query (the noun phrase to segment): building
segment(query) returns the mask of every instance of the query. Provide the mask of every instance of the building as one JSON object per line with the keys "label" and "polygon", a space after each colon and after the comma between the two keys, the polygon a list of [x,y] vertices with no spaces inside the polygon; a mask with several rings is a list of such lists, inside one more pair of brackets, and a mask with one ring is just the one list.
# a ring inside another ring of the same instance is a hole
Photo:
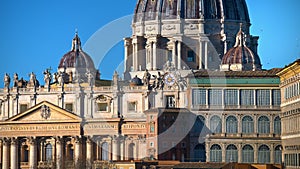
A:
{"label": "building", "polygon": [[94,168],[106,161],[122,161],[146,159],[213,162],[237,162],[241,163],[282,164],[282,158],[280,104],[280,79],[276,74],[282,69],[263,70],[257,53],[258,37],[249,34],[250,22],[247,6],[244,0],[237,1],[229,0],[225,1],[165,0],[138,0],[132,24],[133,36],[125,39],[125,61],[124,80],[116,72],[110,81],[102,80],[90,56],[82,50],[80,38],[77,33],[72,41],[71,50],[64,55],[58,65],[57,72],[52,72],[47,68],[44,73],[44,85],[36,80],[36,76],[33,71],[28,81],[15,75],[6,75],[4,80],[5,86],[0,93],[1,102],[0,127],[0,162],[3,169],[32,168]]}
{"label": "building", "polygon": [[299,134],[300,130],[300,98],[299,100],[300,92],[299,76],[300,74],[300,60],[296,60],[295,62],[287,66],[281,71],[277,75],[280,76],[281,83],[280,84],[282,99],[281,109],[282,113],[281,112],[282,124],[282,142],[284,153],[284,160],[286,168],[299,168],[300,164],[300,138]]}

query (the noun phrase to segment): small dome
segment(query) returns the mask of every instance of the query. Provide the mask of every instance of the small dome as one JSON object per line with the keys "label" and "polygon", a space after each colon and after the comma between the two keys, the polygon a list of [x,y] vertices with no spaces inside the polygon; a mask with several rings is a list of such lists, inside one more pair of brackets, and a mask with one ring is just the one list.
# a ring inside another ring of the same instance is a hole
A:
{"label": "small dome", "polygon": [[242,32],[241,28],[237,35],[236,39],[236,43],[234,47],[229,50],[223,57],[222,61],[221,70],[260,70],[261,68],[261,62],[259,56],[255,53],[249,48],[247,46],[245,40],[246,35]]}
{"label": "small dome", "polygon": [[77,32],[72,42],[72,46],[71,51],[70,51],[64,55],[60,61],[58,68],[77,68],[82,69],[95,70],[95,67],[93,61],[89,55],[83,51],[81,47],[81,43],[80,38],[79,39]]}
{"label": "small dome", "polygon": [[131,78],[130,85],[131,86],[139,86],[143,85],[142,80],[136,76],[132,79]]}

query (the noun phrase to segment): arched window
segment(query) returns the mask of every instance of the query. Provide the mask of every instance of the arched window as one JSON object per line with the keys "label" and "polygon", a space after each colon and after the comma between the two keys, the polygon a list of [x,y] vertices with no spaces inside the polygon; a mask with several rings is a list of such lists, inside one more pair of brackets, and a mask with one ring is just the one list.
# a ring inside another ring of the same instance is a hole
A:
{"label": "arched window", "polygon": [[201,133],[203,128],[205,124],[205,118],[203,116],[199,115],[199,117],[198,115],[194,124],[193,129],[192,131],[194,132],[192,133],[199,134]]}
{"label": "arched window", "polygon": [[271,163],[270,162],[270,150],[268,146],[264,145],[263,145],[259,147],[258,152],[258,163],[265,164]]}
{"label": "arched window", "polygon": [[129,160],[134,160],[135,156],[134,157],[135,145],[136,144],[132,143],[130,145],[129,143],[128,152],[128,156]]}
{"label": "arched window", "polygon": [[275,163],[277,164],[281,164],[282,162],[282,146],[278,145],[280,146],[275,147]]}
{"label": "arched window", "polygon": [[229,133],[237,133],[238,131],[237,132],[238,128],[238,123],[236,117],[232,116],[229,116],[226,120],[226,132]]}
{"label": "arched window", "polygon": [[23,145],[21,148],[22,153],[21,154],[21,162],[29,162],[29,149],[27,145]]}
{"label": "arched window", "polygon": [[269,118],[265,116],[261,116],[258,120],[258,133],[262,134],[266,134],[270,133],[270,123]]}
{"label": "arched window", "polygon": [[194,157],[193,161],[196,162],[204,162],[206,161],[206,157],[205,144],[199,144],[195,146],[194,151]]}
{"label": "arched window", "polygon": [[254,152],[253,147],[249,145],[245,145],[242,150],[242,162],[245,163],[253,163],[254,161]]}
{"label": "arched window", "polygon": [[220,146],[216,144],[212,146],[210,150],[210,161],[213,162],[222,162],[222,151]]}
{"label": "arched window", "polygon": [[252,117],[248,116],[244,116],[246,117],[243,117],[242,122],[242,133],[254,133],[254,123]]}
{"label": "arched window", "polygon": [[228,146],[226,150],[226,162],[238,162],[238,151],[236,146],[231,144],[231,145]]}
{"label": "arched window", "polygon": [[222,122],[220,117],[215,115],[210,119],[210,129],[212,133],[221,133],[222,131],[222,124],[221,124]]}
{"label": "arched window", "polygon": [[279,116],[277,116],[274,120],[274,133],[277,134],[281,134],[281,120]]}
{"label": "arched window", "polygon": [[104,142],[101,147],[102,147],[102,151],[101,152],[102,156],[102,160],[105,161],[109,160],[109,146],[107,142]]}
{"label": "arched window", "polygon": [[46,151],[45,156],[45,160],[48,161],[52,161],[53,153],[52,145],[51,144],[47,144],[45,147],[45,153]]}

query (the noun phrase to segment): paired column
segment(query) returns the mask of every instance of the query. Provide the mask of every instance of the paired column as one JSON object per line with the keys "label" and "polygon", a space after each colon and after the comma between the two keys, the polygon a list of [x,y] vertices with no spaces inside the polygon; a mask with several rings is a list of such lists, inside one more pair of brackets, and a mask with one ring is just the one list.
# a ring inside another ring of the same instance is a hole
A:
{"label": "paired column", "polygon": [[93,152],[93,142],[90,137],[88,137],[86,143],[86,151],[87,149],[86,153],[87,152],[86,156],[87,166],[89,168],[91,168],[92,165],[91,165],[93,161],[92,162]]}
{"label": "paired column", "polygon": [[172,44],[173,44],[172,53],[172,61],[175,67],[176,65],[176,41],[173,41]]}
{"label": "paired column", "polygon": [[75,148],[74,146],[75,150],[74,149],[75,153],[74,151],[74,156],[75,164],[76,164],[80,161],[78,160],[82,160],[81,157],[81,148],[82,138],[80,137],[76,137],[75,140]]}
{"label": "paired column", "polygon": [[30,169],[37,169],[37,148],[36,139],[34,138],[30,138],[29,141],[30,145],[29,160],[29,165]]}
{"label": "paired column", "polygon": [[17,138],[12,138],[11,141],[10,157],[11,161],[11,169],[18,169],[18,142]]}
{"label": "paired column", "polygon": [[112,160],[118,160],[119,152],[119,141],[118,137],[114,137],[116,138],[113,138],[112,143]]}
{"label": "paired column", "polygon": [[5,169],[9,169],[9,148],[10,140],[6,138],[3,140],[3,155],[2,168]]}
{"label": "paired column", "polygon": [[132,41],[133,47],[133,71],[138,71],[138,46],[137,39],[133,39],[133,43]]}
{"label": "paired column", "polygon": [[63,139],[59,137],[57,138],[56,139],[56,168],[59,169],[63,169],[63,153],[62,155],[63,149]]}

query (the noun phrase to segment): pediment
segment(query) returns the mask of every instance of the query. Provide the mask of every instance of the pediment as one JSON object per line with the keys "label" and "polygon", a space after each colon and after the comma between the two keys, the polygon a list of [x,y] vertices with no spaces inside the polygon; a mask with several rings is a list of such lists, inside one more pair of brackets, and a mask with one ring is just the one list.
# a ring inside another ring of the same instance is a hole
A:
{"label": "pediment", "polygon": [[8,122],[80,122],[81,118],[78,116],[72,113],[53,104],[46,101],[44,101],[34,106],[26,111],[22,113],[12,117],[6,120]]}

